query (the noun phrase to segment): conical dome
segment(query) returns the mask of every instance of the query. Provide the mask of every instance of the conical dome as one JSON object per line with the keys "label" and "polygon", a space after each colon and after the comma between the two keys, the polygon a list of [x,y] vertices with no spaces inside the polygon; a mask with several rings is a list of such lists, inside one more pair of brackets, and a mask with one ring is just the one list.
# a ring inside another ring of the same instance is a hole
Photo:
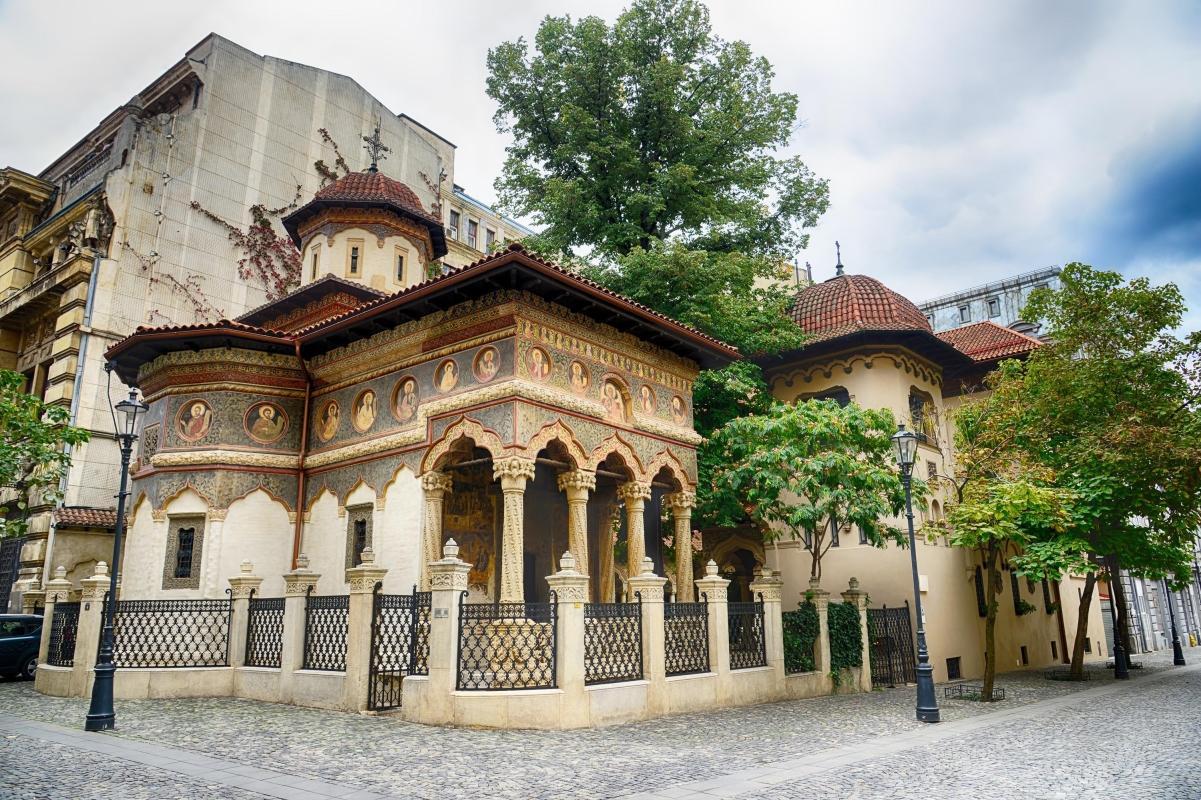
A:
{"label": "conical dome", "polygon": [[925,316],[914,303],[872,277],[857,275],[841,275],[805,288],[797,294],[792,313],[794,320],[811,338],[811,342],[835,338],[860,331],[900,331],[911,330],[932,333],[932,327]]}

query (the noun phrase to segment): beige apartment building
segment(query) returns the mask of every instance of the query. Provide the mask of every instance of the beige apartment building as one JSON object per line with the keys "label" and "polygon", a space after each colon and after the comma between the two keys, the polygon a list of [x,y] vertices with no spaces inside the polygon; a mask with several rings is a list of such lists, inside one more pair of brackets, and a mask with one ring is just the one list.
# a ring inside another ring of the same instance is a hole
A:
{"label": "beige apartment building", "polygon": [[[39,173],[11,166],[0,169],[0,367],[24,372],[30,392],[70,408],[73,423],[91,431],[91,441],[76,451],[60,509],[36,508],[27,538],[0,556],[0,603],[37,605],[49,564],[63,565],[76,583],[110,555],[119,455],[112,431],[111,401],[122,396],[124,387],[104,371],[103,351],[140,326],[183,325],[235,317],[278,296],[314,269],[289,248],[280,220],[341,174],[364,170],[372,159],[363,137],[378,138],[378,171],[411,187],[422,210],[447,226],[448,251],[432,271],[473,263],[492,247],[529,233],[454,184],[455,144],[406,115],[392,112],[350,77],[252,52],[212,33]],[[374,289],[391,291],[425,278],[397,261],[395,279]],[[320,274],[346,275],[351,268],[351,251],[319,263]],[[360,257],[383,258],[384,236],[367,230]]]}
{"label": "beige apartment building", "polygon": [[[785,402],[823,398],[889,410],[919,435],[919,454],[914,473],[923,479],[955,475],[953,409],[981,388],[983,376],[1005,358],[1022,358],[1041,344],[1037,339],[986,320],[935,333],[926,315],[912,302],[867,275],[844,274],[840,264],[837,275],[799,290],[793,318],[810,336],[804,347],[763,364],[774,397]],[[984,582],[979,557],[969,550],[949,546],[944,537],[929,540],[918,532],[918,562],[931,661],[937,681],[978,677],[984,672]],[[998,667],[1002,670],[1056,665],[1068,661],[1076,632],[1082,578],[1068,577],[1057,583],[1035,583],[1020,577],[1005,567],[997,630]],[[822,584],[841,587],[853,576],[870,588],[873,609],[912,607],[912,582],[908,551],[897,547],[873,548],[850,528],[840,531],[837,542],[822,559]],[[799,602],[807,588],[810,557],[801,542],[784,540],[765,546],[750,534],[716,535],[706,544],[731,581],[731,596],[752,581],[754,566],[767,566],[783,573],[785,609]],[[949,494],[945,486],[933,490],[923,506],[915,508],[916,525],[943,518]],[[1086,650],[1094,660],[1106,655],[1102,616],[1094,594]],[[891,521],[904,530],[903,517]]]}

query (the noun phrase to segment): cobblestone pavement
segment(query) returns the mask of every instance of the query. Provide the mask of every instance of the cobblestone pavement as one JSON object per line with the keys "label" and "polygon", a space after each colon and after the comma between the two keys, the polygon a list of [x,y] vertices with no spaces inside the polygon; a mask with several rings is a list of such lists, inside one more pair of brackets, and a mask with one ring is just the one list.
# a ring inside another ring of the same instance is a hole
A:
{"label": "cobblestone pavement", "polygon": [[[1201,776],[1201,727],[1178,710],[1201,701],[1201,671],[1155,679],[1168,666],[1163,657],[1144,656],[1132,689],[1095,704],[1075,703],[1031,720],[1005,720],[1006,714],[1114,683],[1107,670],[1093,668],[1091,681],[1079,684],[1044,680],[1041,672],[1007,674],[1000,679],[1010,696],[1001,704],[943,701],[943,720],[981,725],[948,742],[911,746],[925,727],[913,719],[913,688],[686,715],[596,730],[562,732],[482,731],[416,726],[391,716],[371,717],[228,699],[119,701],[117,740],[153,742],[222,760],[404,798],[463,797],[484,798],[608,798],[651,791],[662,797],[687,796],[681,786],[837,748],[850,752],[876,741],[903,743],[906,752],[888,753],[809,777],[804,783],[782,783],[753,797],[906,797],[907,786],[926,787],[912,797],[992,797],[992,787],[1008,787],[997,796],[1081,798],[1121,780],[1151,793],[1123,790],[1124,797],[1201,797],[1184,768],[1192,762]],[[82,772],[112,790],[88,793],[91,780],[60,784],[68,752],[20,734],[0,741],[0,797],[224,797],[241,800],[259,796],[236,788],[204,786],[202,769],[186,780],[167,778],[146,765],[81,755]],[[0,714],[77,728],[86,712],[86,701],[40,696],[26,683],[0,684]],[[1105,745],[1108,731],[1116,720],[1133,727],[1122,745]],[[1002,742],[1004,757],[991,758],[980,745]],[[1054,774],[1063,774],[1034,792],[1016,791]],[[697,796],[732,796],[728,784]],[[1162,795],[1165,780],[1177,780],[1181,790]],[[1186,650],[1191,662],[1201,662],[1201,649]],[[1166,758],[1178,765],[1173,772],[1163,765]]]}

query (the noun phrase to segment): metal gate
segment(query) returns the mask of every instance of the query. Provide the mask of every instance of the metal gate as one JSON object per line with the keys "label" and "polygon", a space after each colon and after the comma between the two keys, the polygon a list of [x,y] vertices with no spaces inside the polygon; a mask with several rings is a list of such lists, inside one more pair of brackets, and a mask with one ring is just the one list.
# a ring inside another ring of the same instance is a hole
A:
{"label": "metal gate", "polygon": [[23,537],[0,540],[0,613],[8,613],[12,586],[18,575],[20,553],[25,539]]}
{"label": "metal gate", "polygon": [[406,675],[428,675],[428,665],[431,593],[414,591],[409,595],[389,595],[380,592],[381,585],[377,585],[373,598],[372,637],[368,685],[368,709],[379,711],[397,708],[402,705],[402,682]]}
{"label": "metal gate", "polygon": [[891,687],[900,684],[916,682],[914,649],[909,607],[907,603],[904,607],[892,608],[868,609],[868,625],[871,642],[871,669],[873,686],[885,685]]}

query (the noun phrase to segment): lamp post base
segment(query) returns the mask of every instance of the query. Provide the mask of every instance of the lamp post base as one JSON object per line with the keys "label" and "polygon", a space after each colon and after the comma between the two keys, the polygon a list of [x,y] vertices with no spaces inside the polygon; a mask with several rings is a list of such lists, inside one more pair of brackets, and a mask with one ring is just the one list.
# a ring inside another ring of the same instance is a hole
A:
{"label": "lamp post base", "polygon": [[85,720],[85,731],[97,732],[115,729],[115,712],[113,700],[113,685],[115,668],[110,658],[109,663],[98,663],[95,668],[95,676],[89,710]]}
{"label": "lamp post base", "polygon": [[928,723],[937,723],[941,721],[940,710],[937,704],[932,667],[927,663],[918,665],[916,674],[917,686],[916,718],[920,721]]}
{"label": "lamp post base", "polygon": [[1173,642],[1173,664],[1176,666],[1185,666],[1186,662],[1184,656],[1181,643],[1179,640]]}

